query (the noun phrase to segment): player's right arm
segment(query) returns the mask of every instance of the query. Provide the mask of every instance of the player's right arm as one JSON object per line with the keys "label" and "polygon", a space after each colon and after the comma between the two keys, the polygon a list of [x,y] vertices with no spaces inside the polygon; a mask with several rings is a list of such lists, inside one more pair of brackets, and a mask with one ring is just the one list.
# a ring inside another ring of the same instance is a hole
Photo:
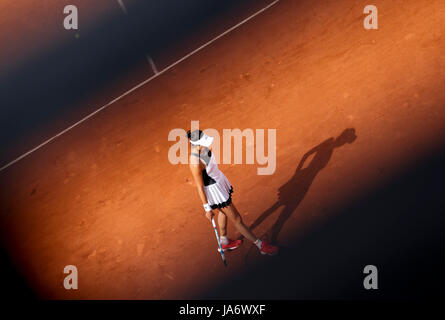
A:
{"label": "player's right arm", "polygon": [[[203,166],[199,163],[193,163],[191,160],[190,165],[190,167],[195,183],[197,187],[199,196],[203,204],[203,205],[208,203],[204,190],[203,175],[202,176]],[[212,211],[208,211],[210,212],[206,212],[206,216],[211,220],[214,214]]]}

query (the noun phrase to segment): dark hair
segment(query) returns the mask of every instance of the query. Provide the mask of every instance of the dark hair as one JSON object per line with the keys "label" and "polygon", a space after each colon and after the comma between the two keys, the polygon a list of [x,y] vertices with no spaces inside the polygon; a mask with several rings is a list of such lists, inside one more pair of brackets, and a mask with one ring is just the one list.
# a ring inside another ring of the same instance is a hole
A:
{"label": "dark hair", "polygon": [[194,130],[192,133],[189,129],[187,132],[187,138],[191,140],[192,141],[197,141],[202,137],[203,133],[203,131],[201,130]]}

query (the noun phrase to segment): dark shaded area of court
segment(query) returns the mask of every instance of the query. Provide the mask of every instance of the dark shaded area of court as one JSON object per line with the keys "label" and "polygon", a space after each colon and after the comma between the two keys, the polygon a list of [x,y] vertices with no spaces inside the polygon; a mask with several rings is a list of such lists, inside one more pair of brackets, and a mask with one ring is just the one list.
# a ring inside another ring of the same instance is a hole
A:
{"label": "dark shaded area of court", "polygon": [[[156,1],[144,1],[138,0],[126,3],[127,15],[113,2],[117,8],[111,13],[97,18],[93,27],[83,28],[81,22],[78,30],[65,31],[73,35],[69,40],[53,42],[51,47],[41,48],[38,54],[30,55],[26,62],[16,65],[10,65],[8,72],[0,72],[0,166],[5,164],[51,137],[148,78],[154,74],[147,61],[147,54],[151,55],[161,70],[204,43],[192,40],[198,34],[203,34],[201,41],[206,41],[232,26],[232,20],[221,30],[216,29],[212,32],[212,24],[223,16],[234,16],[234,23],[245,16],[236,14],[265,3],[254,3],[250,0],[241,2],[233,0],[222,1],[212,0],[202,0],[182,1],[178,0]],[[132,79],[123,86],[115,83],[125,75],[133,71]],[[190,47],[183,50],[173,46],[179,43],[190,43]],[[88,8],[79,8],[79,18],[82,23],[82,11]],[[90,103],[80,106],[87,98]],[[62,23],[64,17],[61,11],[60,18]],[[76,38],[74,33],[79,33],[80,37]]]}

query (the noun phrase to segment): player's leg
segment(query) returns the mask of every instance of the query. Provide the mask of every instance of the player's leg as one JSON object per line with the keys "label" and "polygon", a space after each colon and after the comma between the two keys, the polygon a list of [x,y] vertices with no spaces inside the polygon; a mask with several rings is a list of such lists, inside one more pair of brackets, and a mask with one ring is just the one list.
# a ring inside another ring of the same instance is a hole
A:
{"label": "player's leg", "polygon": [[254,242],[258,239],[257,238],[244,223],[241,216],[236,208],[232,202],[230,205],[224,208],[220,209],[230,220],[234,225],[237,230],[246,238],[251,241]]}
{"label": "player's leg", "polygon": [[242,244],[242,240],[232,240],[227,237],[227,217],[222,210],[219,209],[215,211],[219,212],[218,213],[218,223],[220,231],[220,240],[221,246],[224,251],[228,250],[232,250],[237,248]]}
{"label": "player's leg", "polygon": [[244,223],[241,216],[236,208],[232,202],[230,205],[220,210],[233,222],[237,230],[246,238],[254,243],[258,248],[262,254],[275,255],[278,251],[278,247],[270,245],[265,241],[263,241],[256,237],[248,227]]}
{"label": "player's leg", "polygon": [[222,237],[226,237],[227,235],[227,218],[225,214],[223,212],[219,211],[218,218],[218,223],[220,232],[220,236]]}

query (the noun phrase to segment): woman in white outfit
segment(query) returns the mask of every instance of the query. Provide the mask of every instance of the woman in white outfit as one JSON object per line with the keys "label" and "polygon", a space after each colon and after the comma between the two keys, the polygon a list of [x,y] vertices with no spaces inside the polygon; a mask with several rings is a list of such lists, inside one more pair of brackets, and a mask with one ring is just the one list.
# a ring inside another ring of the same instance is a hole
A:
{"label": "woman in white outfit", "polygon": [[190,168],[196,183],[198,189],[198,193],[202,201],[206,216],[210,221],[217,212],[218,214],[218,223],[220,230],[220,234],[221,246],[224,251],[235,249],[241,245],[241,240],[232,240],[227,237],[227,218],[233,222],[237,230],[247,239],[253,242],[258,248],[261,254],[275,255],[278,251],[278,247],[270,245],[266,241],[258,239],[243,222],[242,218],[232,201],[233,187],[227,178],[219,169],[214,156],[210,148],[213,138],[207,135],[200,130],[196,130],[192,132],[188,131],[187,136],[191,143]]}

